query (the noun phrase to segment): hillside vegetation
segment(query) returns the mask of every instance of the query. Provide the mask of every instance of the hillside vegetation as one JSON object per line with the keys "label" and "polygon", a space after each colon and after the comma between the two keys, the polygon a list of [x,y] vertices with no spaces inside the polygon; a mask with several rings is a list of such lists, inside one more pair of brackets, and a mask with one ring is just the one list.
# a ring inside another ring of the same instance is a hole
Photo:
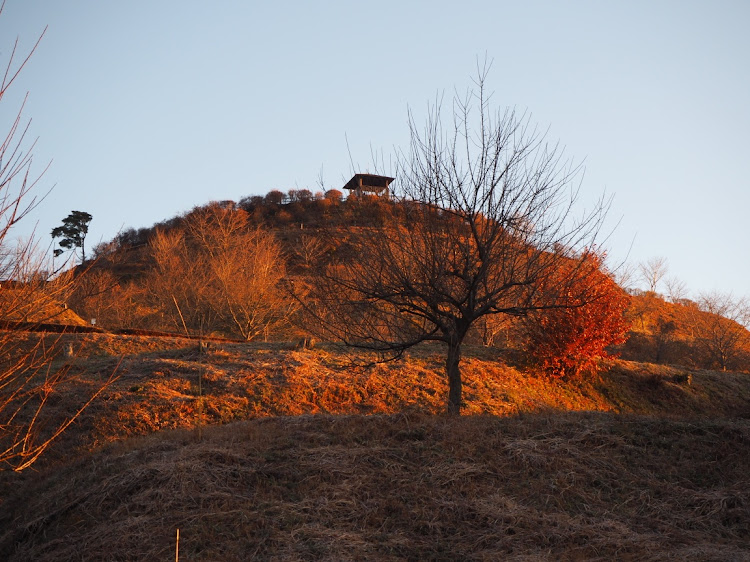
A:
{"label": "hillside vegetation", "polygon": [[[200,427],[259,417],[317,414],[391,414],[407,412],[438,414],[444,410],[446,384],[440,346],[426,344],[414,349],[403,361],[362,366],[362,355],[355,357],[334,346],[320,345],[312,349],[296,349],[292,344],[211,342],[207,345],[189,339],[99,334],[73,334],[53,337],[27,333],[28,346],[35,345],[39,337],[49,339],[48,345],[75,350],[75,357],[60,357],[57,363],[65,365],[68,381],[57,389],[47,409],[47,424],[52,426],[74,409],[81,397],[89,394],[116,369],[118,377],[49,451],[47,462],[62,460],[113,441],[168,429]],[[514,365],[499,351],[477,346],[470,348],[465,359],[465,414],[505,416],[538,411],[597,411],[685,417],[750,417],[750,378],[746,375],[611,360],[597,378],[567,381],[546,377],[535,370]]]}
{"label": "hillside vegetation", "polygon": [[180,528],[182,558],[188,560],[305,559],[566,559],[713,560],[744,559],[750,535],[750,484],[745,467],[750,459],[750,377],[742,374],[682,369],[620,361],[609,363],[599,379],[574,383],[545,378],[507,363],[500,353],[480,347],[470,349],[466,363],[466,419],[442,416],[445,389],[440,350],[426,344],[399,363],[357,367],[338,349],[327,346],[299,350],[288,344],[212,343],[207,348],[183,338],[78,334],[64,336],[60,344],[75,346],[70,382],[61,389],[47,415],[64,415],[79,396],[119,364],[120,376],[37,464],[42,473],[4,473],[2,493],[0,556],[8,560],[164,559],[174,552],[176,531]]}
{"label": "hillside vegetation", "polygon": [[[286,194],[276,191],[235,202],[215,202],[147,228],[126,230],[109,243],[99,245],[95,251],[97,258],[86,268],[79,268],[76,289],[69,293],[68,304],[84,318],[97,318],[97,325],[111,329],[133,328],[219,336],[264,341],[288,341],[305,335],[309,326],[295,302],[289,302],[285,282],[318,284],[317,275],[346,241],[337,228],[353,224],[369,227],[380,224],[394,204],[377,198],[343,198],[338,190],[314,194],[307,190],[293,190]],[[626,343],[611,349],[629,360],[707,369],[723,369],[750,372],[750,333],[742,324],[711,309],[710,303],[669,298],[657,292],[630,290],[626,319],[630,327]],[[252,270],[228,270],[232,282],[221,282],[234,291],[234,310],[253,320],[241,328],[225,318],[233,316],[232,311],[217,306],[221,295],[199,291],[200,283],[206,283],[205,267],[199,258],[203,250],[192,248],[190,258],[181,261],[176,253],[168,260],[165,251],[176,251],[174,245],[197,235],[202,229],[210,232],[198,237],[216,246],[229,245],[225,259],[238,262],[247,261],[247,248],[254,246],[272,249],[275,255],[264,254],[266,262],[274,264],[274,274],[262,283],[242,281]],[[513,348],[522,353],[527,349],[522,322],[503,316],[479,320],[467,337],[467,343]],[[240,282],[245,283],[244,296],[238,298]],[[230,248],[244,244],[242,252]]]}
{"label": "hillside vegetation", "polygon": [[[9,560],[62,560],[161,559],[174,556],[179,528],[182,560],[426,559],[445,560],[610,560],[738,560],[750,558],[750,480],[743,468],[750,459],[750,392],[745,327],[689,301],[672,302],[654,292],[627,294],[595,266],[619,308],[596,309],[605,316],[618,309],[617,326],[630,325],[625,342],[587,357],[588,370],[569,376],[547,369],[544,357],[534,359],[524,318],[476,323],[462,351],[463,419],[443,415],[448,391],[443,343],[423,343],[409,349],[399,361],[381,363],[382,356],[312,341],[302,308],[282,289],[285,282],[311,283],[337,247],[325,246],[312,223],[285,224],[281,211],[270,218],[224,203],[145,233],[144,243],[117,241],[63,279],[69,306],[104,328],[91,333],[2,332],[15,354],[44,350],[45,369],[32,373],[31,388],[45,396],[44,416],[24,405],[13,421],[32,428],[38,440],[66,422],[86,398],[101,393],[45,451],[30,472],[0,471],[0,557]],[[584,336],[597,316],[585,308],[548,316],[536,332],[546,335],[551,325]],[[305,204],[341,209],[349,209],[341,199],[309,199]],[[50,372],[61,374],[50,388],[44,377]],[[219,262],[210,261],[216,247],[225,252]],[[262,202],[265,210],[292,204]],[[377,213],[346,220],[377,220]],[[47,307],[68,311],[53,299]],[[270,276],[257,279],[258,266]]]}
{"label": "hillside vegetation", "polygon": [[[409,118],[410,148],[396,151],[393,178],[359,173],[346,186],[353,192],[294,190],[205,205],[146,229],[126,231],[87,254],[88,212],[72,211],[52,233],[59,261],[46,262],[34,240],[11,242],[11,229],[42,201],[33,194],[42,174],[32,171],[33,142],[27,143],[21,103],[0,150],[0,560],[612,560],[750,560],[750,375],[750,304],[730,296],[703,295],[691,303],[672,282],[669,300],[655,293],[665,262],[649,262],[645,294],[619,285],[598,242],[610,203],[603,197],[579,207],[577,187],[583,170],[522,113],[492,107],[486,81],[490,66],[486,60],[465,96],[430,106],[424,129]],[[24,55],[11,48],[0,99],[35,52],[37,43]],[[346,342],[353,355],[329,342]]]}
{"label": "hillside vegetation", "polygon": [[750,459],[750,426],[746,420],[682,421],[588,413],[550,415],[439,417],[411,414],[384,416],[308,416],[268,418],[191,432],[161,433],[80,458],[23,486],[4,506],[0,516],[0,555],[6,560],[170,560],[176,551],[176,531],[180,531],[179,553],[183,560],[572,560],[745,560],[748,556],[750,497],[746,467]]}

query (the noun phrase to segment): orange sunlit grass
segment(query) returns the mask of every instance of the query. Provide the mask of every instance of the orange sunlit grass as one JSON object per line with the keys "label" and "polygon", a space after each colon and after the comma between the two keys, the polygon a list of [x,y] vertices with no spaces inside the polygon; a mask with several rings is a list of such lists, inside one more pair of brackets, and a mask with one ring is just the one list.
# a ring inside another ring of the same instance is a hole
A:
{"label": "orange sunlit grass", "polygon": [[[437,414],[444,412],[446,389],[440,345],[427,343],[414,349],[403,361],[359,367],[341,349],[326,345],[304,350],[289,344],[247,344],[212,342],[205,348],[192,339],[96,334],[64,335],[57,344],[77,350],[68,367],[72,379],[56,392],[55,405],[48,413],[50,421],[65,414],[81,394],[96,388],[119,363],[118,377],[83,414],[54,447],[50,461],[88,450],[108,442],[167,429],[203,427],[251,418],[313,414],[387,414],[410,412]],[[599,379],[570,381],[549,378],[536,370],[511,365],[499,351],[473,346],[465,356],[465,413],[505,416],[544,410],[577,411],[603,411],[694,415],[702,413],[734,415],[750,411],[750,379],[740,374],[723,374],[623,362],[605,363]],[[40,335],[25,334],[30,346]]]}

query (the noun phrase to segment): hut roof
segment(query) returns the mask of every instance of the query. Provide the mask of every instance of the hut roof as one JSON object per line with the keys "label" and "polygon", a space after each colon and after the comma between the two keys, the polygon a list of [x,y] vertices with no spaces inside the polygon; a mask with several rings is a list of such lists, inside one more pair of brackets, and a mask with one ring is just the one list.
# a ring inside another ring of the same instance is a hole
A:
{"label": "hut roof", "polygon": [[379,191],[388,187],[389,185],[395,178],[385,176],[369,174],[361,174],[357,173],[346,184],[343,188],[349,190],[368,190]]}

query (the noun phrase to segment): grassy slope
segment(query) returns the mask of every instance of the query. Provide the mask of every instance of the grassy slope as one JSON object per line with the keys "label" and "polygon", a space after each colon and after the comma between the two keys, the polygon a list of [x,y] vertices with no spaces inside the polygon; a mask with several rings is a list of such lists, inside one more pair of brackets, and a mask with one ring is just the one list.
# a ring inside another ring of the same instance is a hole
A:
{"label": "grassy slope", "polygon": [[163,434],[116,446],[65,466],[30,486],[8,504],[0,521],[6,533],[0,541],[0,557],[9,560],[165,560],[173,556],[176,529],[180,529],[183,560],[316,559],[509,560],[534,559],[741,560],[750,557],[750,491],[746,468],[750,459],[750,425],[747,420],[690,422],[590,413],[501,417],[480,416],[454,419],[419,414],[384,416],[312,416],[268,418],[218,428]]}
{"label": "grassy slope", "polygon": [[[745,469],[750,459],[750,376],[694,371],[691,385],[679,381],[686,371],[622,362],[613,364],[600,381],[579,386],[535,379],[477,350],[465,360],[467,412],[477,415],[456,420],[430,415],[442,411],[445,393],[439,349],[423,347],[404,362],[365,368],[351,366],[332,348],[298,351],[277,345],[219,344],[204,354],[189,340],[93,335],[70,336],[81,351],[73,366],[79,380],[58,396],[52,412],[66,412],[73,398],[112,370],[122,355],[121,378],[47,456],[47,472],[5,476],[0,523],[0,559],[166,559],[173,548],[176,528],[181,528],[183,559],[240,560],[256,555],[261,558],[460,559],[539,558],[750,559],[750,480]],[[387,413],[391,416],[297,416],[307,414]],[[264,418],[217,428],[205,425],[248,418]],[[151,437],[99,447],[107,442],[143,434]],[[615,412],[659,415],[654,417],[617,416]],[[157,430],[177,427],[199,429],[164,433]]]}

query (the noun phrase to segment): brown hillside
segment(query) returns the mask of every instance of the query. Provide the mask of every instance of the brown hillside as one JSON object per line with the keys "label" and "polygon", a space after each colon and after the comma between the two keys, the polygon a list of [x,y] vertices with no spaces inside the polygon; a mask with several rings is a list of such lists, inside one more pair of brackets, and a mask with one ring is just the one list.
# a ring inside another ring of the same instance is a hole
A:
{"label": "brown hillside", "polygon": [[750,460],[750,376],[742,374],[701,371],[617,361],[609,363],[599,380],[574,383],[546,379],[508,364],[500,353],[480,346],[466,351],[466,418],[443,418],[445,387],[440,349],[429,344],[416,349],[403,361],[369,367],[354,366],[338,349],[324,345],[302,351],[288,344],[212,343],[206,348],[189,339],[93,334],[42,335],[18,334],[30,346],[40,337],[76,349],[76,357],[56,360],[69,363],[71,379],[51,397],[48,423],[68,413],[117,367],[120,376],[29,472],[0,474],[0,560],[61,560],[166,559],[174,556],[176,529],[180,529],[181,560],[313,559],[556,560],[746,560],[750,541],[750,482],[745,468]]}
{"label": "brown hillside", "polygon": [[627,314],[631,322],[631,329],[627,343],[617,349],[623,358],[636,361],[678,365],[691,368],[721,368],[710,352],[712,344],[719,346],[726,344],[720,339],[724,334],[713,331],[711,327],[718,327],[724,331],[738,334],[736,353],[728,361],[732,370],[750,373],[750,331],[736,322],[699,309],[697,304],[688,300],[674,303],[666,301],[661,295],[650,292],[631,295],[631,302]]}
{"label": "brown hillside", "polygon": [[75,326],[88,326],[89,324],[63,303],[52,297],[45,295],[42,290],[29,289],[4,286],[0,286],[0,312],[2,312],[2,320],[8,322],[41,323]]}
{"label": "brown hillside", "polygon": [[750,484],[746,468],[750,460],[750,425],[747,420],[681,421],[588,413],[448,418],[411,414],[388,416],[311,416],[268,418],[200,431],[168,433],[106,449],[21,484],[0,511],[0,556],[5,560],[174,560],[178,529],[180,560],[642,560],[747,560],[750,555]]}
{"label": "brown hillside", "polygon": [[[95,334],[72,334],[48,339],[59,346],[76,349],[76,358],[57,360],[70,362],[70,382],[58,391],[47,413],[51,423],[71,410],[116,369],[120,378],[93,404],[40,462],[51,464],[112,441],[167,429],[200,427],[259,417],[313,414],[390,414],[402,412],[443,413],[446,388],[441,350],[438,345],[425,345],[415,350],[403,361],[365,367],[352,365],[349,357],[333,347],[324,346],[309,350],[297,350],[288,344],[245,344],[212,342],[206,351],[192,339]],[[506,416],[538,411],[598,411],[686,417],[750,417],[750,377],[741,374],[682,369],[620,361],[611,362],[598,379],[579,382],[551,380],[509,365],[497,352],[481,347],[468,349],[464,365],[466,414]],[[40,335],[26,334],[29,345]]]}
{"label": "brown hillside", "polygon": [[[167,311],[155,309],[153,299],[149,300],[149,277],[154,264],[148,245],[157,231],[169,232],[184,230],[190,219],[209,209],[219,208],[224,212],[242,216],[248,230],[259,228],[271,233],[279,241],[288,276],[294,277],[315,269],[338,250],[330,244],[344,246],[344,239],[329,235],[340,225],[372,226],[382,220],[383,214],[398,212],[396,204],[377,198],[342,200],[339,194],[325,195],[293,192],[288,195],[275,191],[264,197],[248,197],[237,203],[230,202],[212,203],[144,229],[124,231],[112,241],[97,248],[98,259],[87,274],[90,278],[87,291],[80,291],[72,305],[86,317],[97,317],[100,325],[112,329],[127,328],[182,332],[182,323],[164,323],[165,318],[174,306],[170,299]],[[712,315],[702,311],[691,301],[669,302],[656,293],[645,292],[633,295],[628,313],[631,329],[627,343],[617,349],[626,360],[678,365],[689,368],[717,369],[726,368],[750,373],[750,332],[739,326],[745,333],[744,349],[722,365],[710,352],[696,327],[710,323]],[[475,343],[490,343],[502,339],[502,345],[524,351],[524,343],[510,321],[506,321],[507,326],[500,329],[502,338],[493,333],[498,330],[479,322],[469,339]],[[288,325],[264,335],[272,340],[286,340],[299,331]],[[322,228],[328,230],[328,236],[321,237]],[[219,330],[215,335],[230,335]]]}

